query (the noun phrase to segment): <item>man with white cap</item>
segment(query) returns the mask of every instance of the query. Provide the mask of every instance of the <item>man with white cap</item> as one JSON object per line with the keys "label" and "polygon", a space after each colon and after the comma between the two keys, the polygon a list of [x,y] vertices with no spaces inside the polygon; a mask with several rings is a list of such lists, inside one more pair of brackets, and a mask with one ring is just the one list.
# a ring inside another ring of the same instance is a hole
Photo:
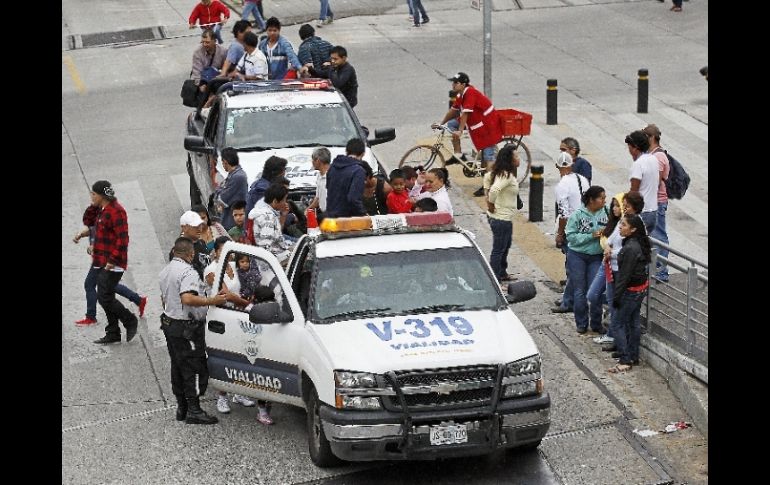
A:
{"label": "man with white cap", "polygon": [[[180,236],[186,237],[193,241],[194,255],[193,259],[190,263],[199,275],[202,281],[204,278],[204,270],[210,262],[209,256],[206,251],[206,244],[200,239],[204,222],[198,213],[191,211],[185,211],[180,218],[181,233]],[[173,260],[174,254],[172,249],[169,254],[169,261]]]}
{"label": "man with white cap", "polygon": [[[555,235],[556,246],[565,254],[567,250],[565,231],[567,221],[572,214],[581,207],[581,196],[589,188],[590,184],[584,176],[573,172],[573,160],[571,155],[565,151],[560,153],[556,161],[556,166],[560,174],[560,180],[554,188],[554,196],[556,208],[557,229]],[[567,281],[562,299],[559,305],[550,310],[555,313],[567,313],[572,311],[573,295],[568,272]]]}

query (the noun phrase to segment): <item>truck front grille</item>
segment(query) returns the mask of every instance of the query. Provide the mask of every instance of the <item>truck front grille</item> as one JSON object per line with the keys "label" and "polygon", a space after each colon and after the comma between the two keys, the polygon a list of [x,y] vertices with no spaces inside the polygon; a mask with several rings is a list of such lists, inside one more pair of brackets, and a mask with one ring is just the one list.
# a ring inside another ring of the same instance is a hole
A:
{"label": "truck front grille", "polygon": [[[497,366],[474,366],[466,367],[396,372],[399,388],[406,391],[404,397],[409,411],[417,411],[432,408],[442,409],[447,408],[485,406],[491,403],[497,376]],[[444,391],[412,393],[408,393],[410,387],[427,386],[438,386],[443,385],[461,384],[480,387],[472,389],[460,389],[448,392]],[[397,396],[390,396],[385,399],[385,407],[392,410],[401,410],[401,405]]]}

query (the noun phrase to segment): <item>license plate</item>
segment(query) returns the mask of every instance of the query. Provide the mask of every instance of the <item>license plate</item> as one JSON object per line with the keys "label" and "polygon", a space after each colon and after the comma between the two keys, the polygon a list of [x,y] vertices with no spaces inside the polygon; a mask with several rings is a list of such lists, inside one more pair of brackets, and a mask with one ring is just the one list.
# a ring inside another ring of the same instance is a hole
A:
{"label": "license plate", "polygon": [[456,425],[434,426],[430,428],[430,440],[431,444],[436,446],[459,443],[464,443],[468,441],[467,429],[465,425]]}

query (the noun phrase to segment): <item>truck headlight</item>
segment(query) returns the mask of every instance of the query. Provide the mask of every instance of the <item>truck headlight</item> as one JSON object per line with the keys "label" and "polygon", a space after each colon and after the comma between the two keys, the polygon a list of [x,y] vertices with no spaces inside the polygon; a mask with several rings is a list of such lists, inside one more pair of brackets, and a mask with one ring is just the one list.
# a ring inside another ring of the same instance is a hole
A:
{"label": "truck headlight", "polygon": [[379,410],[383,408],[379,397],[349,396],[346,395],[342,396],[338,395],[337,398],[338,404],[342,404],[337,406],[346,409],[371,410]]}
{"label": "truck headlight", "polygon": [[541,360],[539,355],[534,355],[506,365],[505,374],[503,381],[503,398],[514,398],[541,394],[544,388],[541,370]]}
{"label": "truck headlight", "polygon": [[344,371],[335,371],[335,382],[338,388],[370,388],[377,387],[376,376],[371,373],[352,372]]}
{"label": "truck headlight", "polygon": [[537,354],[532,356],[506,365],[506,376],[513,376],[536,373],[540,373],[541,367],[541,362],[539,354]]}

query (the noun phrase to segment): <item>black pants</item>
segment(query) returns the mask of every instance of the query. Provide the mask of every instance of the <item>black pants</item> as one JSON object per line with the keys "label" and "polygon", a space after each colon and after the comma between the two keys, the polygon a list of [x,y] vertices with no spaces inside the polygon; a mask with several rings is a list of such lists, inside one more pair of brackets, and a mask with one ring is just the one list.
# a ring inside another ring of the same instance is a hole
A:
{"label": "black pants", "polygon": [[171,363],[171,375],[172,391],[175,396],[187,398],[202,396],[206,391],[209,377],[205,347],[204,325],[199,325],[191,340],[181,336],[185,323],[175,322],[169,325],[162,324],[161,327],[165,335]]}
{"label": "black pants", "polygon": [[119,325],[119,321],[123,322],[124,328],[135,328],[138,324],[138,319],[131,311],[124,307],[120,301],[116,299],[115,292],[115,288],[123,276],[123,272],[109,271],[101,268],[97,277],[97,298],[99,303],[105,311],[108,322],[106,328],[106,336],[120,338],[121,333]]}

